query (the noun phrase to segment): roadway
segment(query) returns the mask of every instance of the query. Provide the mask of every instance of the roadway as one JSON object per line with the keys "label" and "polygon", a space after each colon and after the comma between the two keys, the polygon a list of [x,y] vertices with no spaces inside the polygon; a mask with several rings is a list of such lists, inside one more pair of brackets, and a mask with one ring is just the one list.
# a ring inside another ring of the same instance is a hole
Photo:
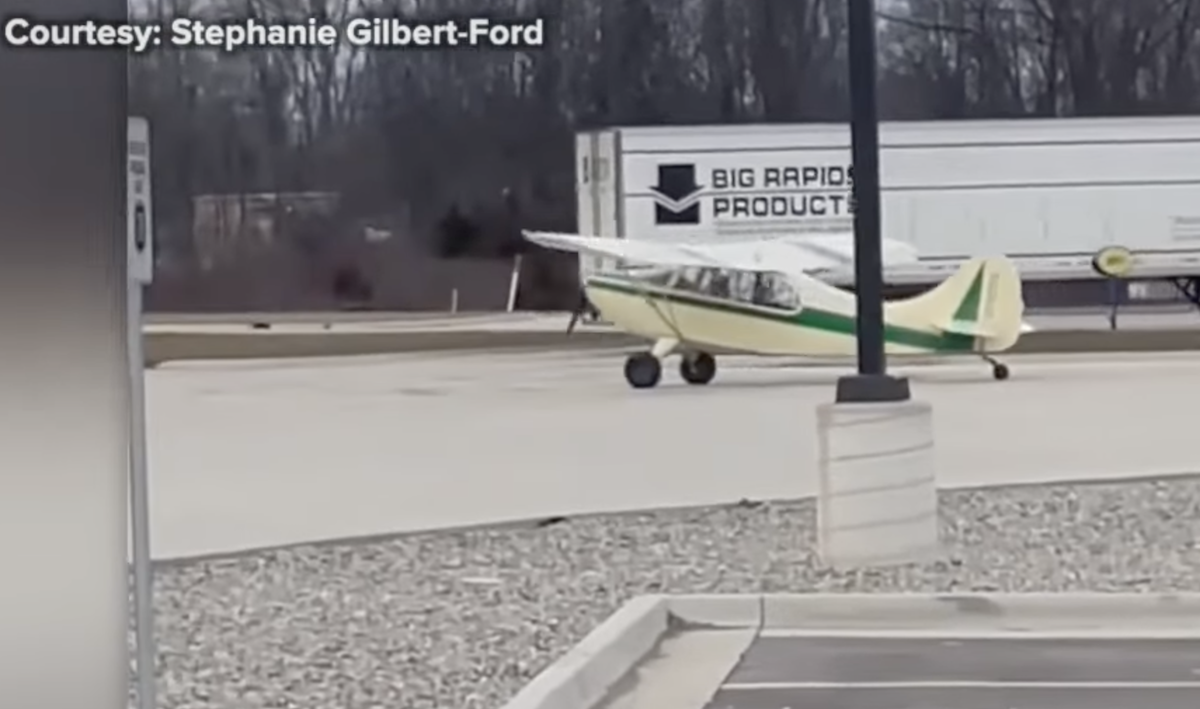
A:
{"label": "roadway", "polygon": [[[685,387],[669,372],[662,388],[633,392],[622,381],[620,356],[603,352],[496,354],[477,352],[431,356],[393,355],[341,359],[169,364],[147,373],[153,548],[157,559],[204,555],[311,541],[610,511],[724,503],[740,499],[799,498],[815,493],[815,407],[829,400],[844,366],[798,366],[796,361],[724,357],[716,382],[703,389]],[[897,370],[912,377],[915,395],[935,405],[938,473],[943,488],[1200,472],[1200,448],[1195,446],[1194,391],[1200,391],[1200,359],[1186,355],[1011,356],[1012,380],[995,383],[980,362],[903,363]]]}

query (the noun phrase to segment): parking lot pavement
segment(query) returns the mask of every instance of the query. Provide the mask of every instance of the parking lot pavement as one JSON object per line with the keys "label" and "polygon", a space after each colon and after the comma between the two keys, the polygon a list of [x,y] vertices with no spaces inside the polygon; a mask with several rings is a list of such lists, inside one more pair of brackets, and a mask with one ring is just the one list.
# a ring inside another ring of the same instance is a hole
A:
{"label": "parking lot pavement", "polygon": [[1104,638],[1077,639],[1061,638],[1021,639],[999,638],[856,638],[799,636],[759,638],[751,646],[705,709],[1130,709],[1193,709],[1200,705],[1200,639]]}
{"label": "parking lot pavement", "polygon": [[903,689],[859,688],[819,689],[805,688],[722,692],[709,704],[709,709],[1134,709],[1195,709],[1200,701],[1200,685],[1182,688],[1023,688],[1001,686],[974,688],[931,688]]}

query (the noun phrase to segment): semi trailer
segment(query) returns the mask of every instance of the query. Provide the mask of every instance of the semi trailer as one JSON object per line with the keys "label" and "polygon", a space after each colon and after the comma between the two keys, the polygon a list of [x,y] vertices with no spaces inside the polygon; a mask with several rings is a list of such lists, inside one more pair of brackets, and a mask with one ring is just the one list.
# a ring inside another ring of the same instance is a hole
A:
{"label": "semi trailer", "polygon": [[[1024,282],[1099,280],[1092,261],[1103,248],[1119,247],[1131,256],[1124,277],[1131,281],[1167,281],[1200,306],[1200,117],[1141,117],[885,122],[880,125],[880,158],[883,235],[913,244],[921,255],[918,264],[887,269],[884,280],[896,286],[925,286],[941,281],[972,256],[1006,255],[1015,261]],[[789,235],[852,232],[850,132],[846,124],[792,124],[646,127],[618,127],[579,133],[576,146],[578,229],[582,234],[670,242],[704,242]],[[850,271],[828,275],[837,284],[853,286]],[[584,271],[604,266],[585,262]]]}

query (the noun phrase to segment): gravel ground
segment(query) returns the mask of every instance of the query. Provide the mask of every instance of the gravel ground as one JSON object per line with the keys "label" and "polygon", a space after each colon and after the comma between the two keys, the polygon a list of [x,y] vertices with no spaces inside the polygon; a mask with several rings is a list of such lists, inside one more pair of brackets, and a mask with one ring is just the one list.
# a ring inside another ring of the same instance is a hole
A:
{"label": "gravel ground", "polygon": [[233,558],[164,566],[158,573],[156,590],[161,671],[159,705],[165,708],[426,709],[495,709],[630,597],[646,592],[861,591],[1131,591],[1194,590],[1200,587],[1200,477],[1130,483],[1011,488],[943,493],[942,502],[948,562],[847,575],[820,569],[814,559],[814,509],[811,501],[573,519],[544,527],[416,535],[369,543],[299,547]]}

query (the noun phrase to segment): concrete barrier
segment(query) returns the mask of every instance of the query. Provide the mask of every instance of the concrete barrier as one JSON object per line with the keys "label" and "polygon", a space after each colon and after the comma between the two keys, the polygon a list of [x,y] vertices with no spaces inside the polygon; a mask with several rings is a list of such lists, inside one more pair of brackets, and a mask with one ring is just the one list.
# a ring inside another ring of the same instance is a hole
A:
{"label": "concrete barrier", "polygon": [[827,403],[817,407],[818,469],[817,520],[818,555],[824,564],[838,570],[931,562],[940,559],[944,553],[940,545],[937,486],[934,471],[933,407],[928,403],[920,401],[866,403]]}
{"label": "concrete barrier", "polygon": [[[146,358],[149,365],[182,360],[262,359],[477,350],[565,349],[598,349],[636,346],[644,341],[616,331],[578,331],[569,336],[559,331],[521,330],[454,329],[363,332],[278,333],[249,331],[244,333],[152,332],[146,334]],[[1023,336],[1013,353],[1039,353],[1200,351],[1200,330],[1193,329],[1107,331],[1103,330],[1055,330],[1037,331]]]}

